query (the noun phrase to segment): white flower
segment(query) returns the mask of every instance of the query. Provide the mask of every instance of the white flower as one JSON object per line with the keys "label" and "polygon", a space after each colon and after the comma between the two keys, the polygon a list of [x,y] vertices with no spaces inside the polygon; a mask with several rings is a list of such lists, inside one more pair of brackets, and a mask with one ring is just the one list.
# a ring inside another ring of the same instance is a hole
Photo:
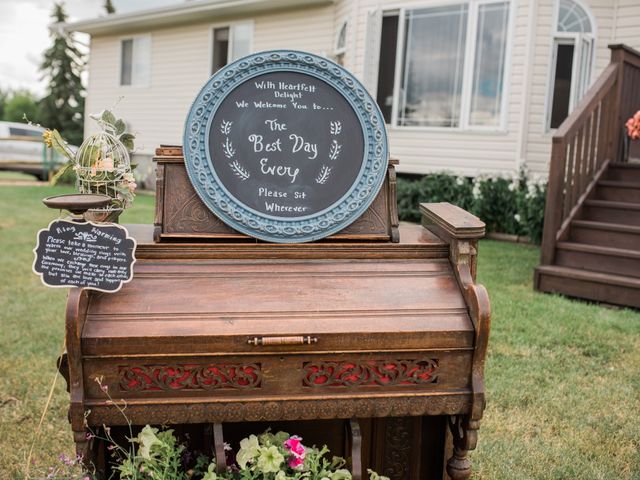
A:
{"label": "white flower", "polygon": [[251,435],[247,438],[243,439],[240,443],[240,449],[237,454],[236,460],[241,469],[245,468],[247,463],[253,463],[254,458],[258,456],[259,452],[259,446],[258,439],[255,435]]}
{"label": "white flower", "polygon": [[158,433],[158,429],[150,427],[149,425],[146,425],[139,434],[137,438],[138,443],[140,444],[139,453],[141,457],[147,460],[151,458],[151,449],[154,445],[158,445],[162,443],[156,435]]}
{"label": "white flower", "polygon": [[474,184],[472,192],[474,198],[477,199],[481,197],[480,181],[475,181]]}
{"label": "white flower", "polygon": [[519,224],[521,220],[521,216],[519,214],[515,214],[514,217],[515,221],[516,220]]}
{"label": "white flower", "polygon": [[464,177],[457,177],[456,182],[456,183],[458,186],[462,186],[464,183]]}
{"label": "white flower", "polygon": [[215,466],[214,464],[210,464],[207,471],[202,478],[202,480],[217,480],[217,475],[215,472]]}

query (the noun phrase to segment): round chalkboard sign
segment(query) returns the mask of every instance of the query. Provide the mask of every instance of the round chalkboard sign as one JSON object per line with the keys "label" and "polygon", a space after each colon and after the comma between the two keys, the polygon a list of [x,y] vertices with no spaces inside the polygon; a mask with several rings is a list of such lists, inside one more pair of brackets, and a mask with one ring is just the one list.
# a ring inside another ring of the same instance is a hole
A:
{"label": "round chalkboard sign", "polygon": [[357,80],[340,66],[322,57],[295,51],[270,51],[248,56],[221,69],[207,83],[198,95],[187,118],[184,137],[185,165],[193,186],[204,203],[223,221],[236,230],[264,240],[276,242],[304,242],[320,239],[341,230],[357,219],[371,205],[383,182],[387,169],[388,150],[383,118],[375,102]]}

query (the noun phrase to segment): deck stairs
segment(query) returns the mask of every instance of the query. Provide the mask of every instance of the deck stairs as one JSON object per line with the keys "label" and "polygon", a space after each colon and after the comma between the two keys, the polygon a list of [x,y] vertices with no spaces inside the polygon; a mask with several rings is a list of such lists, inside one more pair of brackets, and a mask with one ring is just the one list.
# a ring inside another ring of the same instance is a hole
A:
{"label": "deck stairs", "polygon": [[553,140],[540,266],[535,270],[534,285],[538,291],[557,293],[594,301],[640,308],[640,159],[636,158],[637,150],[630,152],[623,127],[625,121],[640,108],[640,53],[623,45],[610,46],[612,53],[612,61],[575,110],[556,131]]}
{"label": "deck stairs", "polygon": [[571,296],[640,308],[640,164],[622,163],[612,163],[596,183],[592,193],[584,200],[582,209],[570,223],[567,238],[557,242],[554,263],[538,267],[536,274],[537,289],[548,292],[556,292]]}

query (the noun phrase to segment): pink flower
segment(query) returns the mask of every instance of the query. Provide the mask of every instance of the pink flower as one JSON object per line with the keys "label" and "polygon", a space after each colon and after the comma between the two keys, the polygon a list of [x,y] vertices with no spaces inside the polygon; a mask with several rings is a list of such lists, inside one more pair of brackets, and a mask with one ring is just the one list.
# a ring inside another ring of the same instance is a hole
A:
{"label": "pink flower", "polygon": [[625,124],[627,131],[629,137],[634,140],[640,139],[640,110],[633,115],[633,117],[629,118]]}
{"label": "pink flower", "polygon": [[302,466],[304,461],[305,455],[305,448],[301,442],[302,438],[297,436],[292,436],[283,443],[285,447],[291,454],[290,458],[288,459],[288,463],[291,468],[298,468]]}
{"label": "pink flower", "polygon": [[305,452],[305,448],[301,442],[302,438],[297,436],[293,436],[284,442],[285,448],[290,451],[293,455],[297,457],[304,458]]}
{"label": "pink flower", "polygon": [[288,463],[288,464],[291,468],[295,469],[298,468],[302,466],[304,462],[303,458],[293,455],[289,458]]}

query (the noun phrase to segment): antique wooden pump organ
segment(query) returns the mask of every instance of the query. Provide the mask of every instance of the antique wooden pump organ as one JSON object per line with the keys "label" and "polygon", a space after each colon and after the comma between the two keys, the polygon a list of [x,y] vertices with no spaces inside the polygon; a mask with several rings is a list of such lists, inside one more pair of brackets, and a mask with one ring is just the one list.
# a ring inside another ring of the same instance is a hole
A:
{"label": "antique wooden pump organ", "polygon": [[[127,226],[137,245],[134,279],[115,294],[75,289],[69,296],[67,314],[68,365],[64,366],[71,395],[70,418],[78,450],[97,457],[101,447],[86,439],[86,427],[124,425],[125,419],[103,391],[106,386],[112,399],[126,401],[126,415],[133,424],[199,425],[210,434],[212,449],[220,450],[223,437],[236,442],[239,434],[296,421],[287,428],[352,459],[355,479],[371,468],[394,479],[443,478],[463,479],[471,475],[467,452],[474,448],[484,405],[483,374],[490,320],[489,303],[485,288],[475,283],[477,242],[484,233],[484,223],[452,204],[421,204],[422,226],[398,226],[394,161],[389,161],[384,121],[375,103],[355,78],[328,60],[301,52],[277,51],[253,55],[227,66],[211,78],[196,98],[186,122],[183,147],[158,147],[155,226]],[[224,453],[217,458],[224,469]]]}

